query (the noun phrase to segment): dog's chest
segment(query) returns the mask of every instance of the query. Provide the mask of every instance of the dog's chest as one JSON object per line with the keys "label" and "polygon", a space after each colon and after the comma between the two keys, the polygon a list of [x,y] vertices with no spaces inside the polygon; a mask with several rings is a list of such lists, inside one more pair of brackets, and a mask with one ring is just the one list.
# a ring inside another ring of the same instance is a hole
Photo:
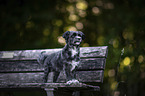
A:
{"label": "dog's chest", "polygon": [[76,49],[72,49],[70,50],[71,52],[71,57],[73,57],[77,55],[78,55],[78,51]]}
{"label": "dog's chest", "polygon": [[72,72],[75,68],[75,67],[79,65],[79,62],[73,61],[71,63],[72,68],[71,66],[71,70]]}

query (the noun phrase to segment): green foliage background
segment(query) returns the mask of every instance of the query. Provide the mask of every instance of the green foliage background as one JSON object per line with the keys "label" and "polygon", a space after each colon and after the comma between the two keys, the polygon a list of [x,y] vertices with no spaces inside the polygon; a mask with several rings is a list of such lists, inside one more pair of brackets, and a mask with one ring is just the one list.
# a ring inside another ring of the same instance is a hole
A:
{"label": "green foliage background", "polygon": [[[107,96],[113,95],[118,96],[119,93],[126,92],[127,95],[132,96],[144,96],[145,94],[144,90],[145,90],[145,41],[145,5],[144,7],[145,1],[143,0],[0,0],[0,51],[6,50],[39,49],[54,48],[63,47],[64,45],[63,40],[60,36],[67,30],[78,30],[84,32],[86,36],[85,40],[81,46],[109,46],[109,50],[108,55],[106,67],[104,75],[104,81],[101,94]],[[122,48],[124,48],[124,54],[120,61],[120,65],[118,75],[116,71]]]}

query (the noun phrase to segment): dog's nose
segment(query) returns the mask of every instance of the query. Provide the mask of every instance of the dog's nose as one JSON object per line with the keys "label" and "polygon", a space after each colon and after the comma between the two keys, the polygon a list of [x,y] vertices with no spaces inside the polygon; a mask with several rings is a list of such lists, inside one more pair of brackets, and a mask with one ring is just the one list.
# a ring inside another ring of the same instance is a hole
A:
{"label": "dog's nose", "polygon": [[76,38],[79,40],[81,40],[81,38]]}
{"label": "dog's nose", "polygon": [[76,37],[77,40],[81,40],[81,37],[80,36],[76,36]]}

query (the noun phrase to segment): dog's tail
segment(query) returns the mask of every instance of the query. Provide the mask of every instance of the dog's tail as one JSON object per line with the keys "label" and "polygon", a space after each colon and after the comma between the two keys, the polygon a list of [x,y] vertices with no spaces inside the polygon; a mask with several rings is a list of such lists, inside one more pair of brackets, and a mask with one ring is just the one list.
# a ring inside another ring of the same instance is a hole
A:
{"label": "dog's tail", "polygon": [[37,57],[37,62],[40,64],[44,64],[44,62],[47,57],[47,55],[43,53],[46,53],[46,51],[42,51],[38,58]]}

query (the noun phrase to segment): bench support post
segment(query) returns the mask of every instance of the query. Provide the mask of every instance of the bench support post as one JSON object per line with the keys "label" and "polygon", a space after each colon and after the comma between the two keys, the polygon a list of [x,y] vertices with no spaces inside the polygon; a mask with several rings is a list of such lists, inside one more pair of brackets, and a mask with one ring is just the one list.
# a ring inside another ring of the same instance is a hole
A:
{"label": "bench support post", "polygon": [[54,92],[53,94],[54,88],[45,88],[44,90],[46,91],[47,95],[48,96],[54,96]]}
{"label": "bench support post", "polygon": [[74,91],[72,95],[73,96],[80,96],[80,91]]}
{"label": "bench support post", "polygon": [[[44,88],[45,92],[46,90],[47,96],[54,96],[54,92],[53,94],[54,88]],[[48,82],[51,83],[49,82],[53,83],[53,80],[54,72],[50,72],[48,76],[50,78],[46,79],[49,80],[46,82]]]}

